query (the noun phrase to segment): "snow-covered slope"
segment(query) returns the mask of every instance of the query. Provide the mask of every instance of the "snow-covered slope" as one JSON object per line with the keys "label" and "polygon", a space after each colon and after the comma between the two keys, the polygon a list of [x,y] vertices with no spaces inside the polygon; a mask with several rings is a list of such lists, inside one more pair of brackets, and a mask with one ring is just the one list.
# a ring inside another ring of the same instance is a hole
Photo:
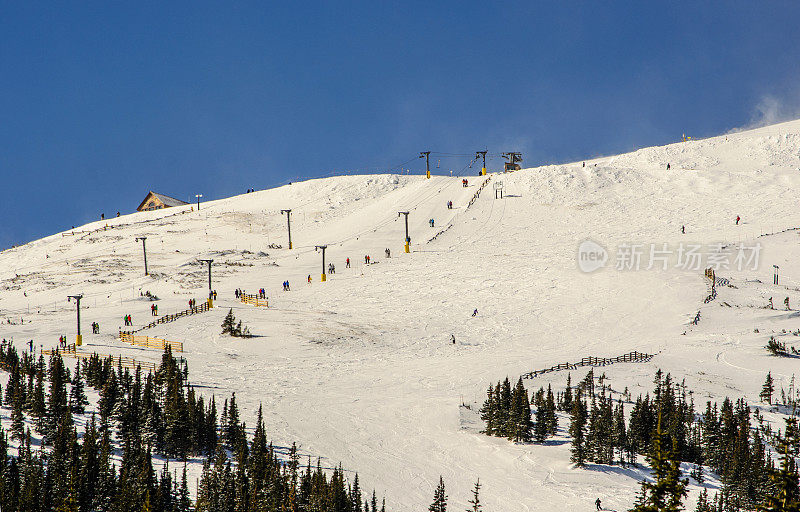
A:
{"label": "snow-covered slope", "polygon": [[[800,120],[731,135],[640,150],[630,154],[493,175],[474,204],[467,206],[486,178],[473,176],[465,189],[460,177],[352,176],[313,180],[202,204],[200,211],[189,206],[129,215],[87,225],[0,253],[0,321],[0,337],[52,347],[62,333],[74,336],[74,306],[66,301],[67,294],[85,293],[84,334],[92,321],[100,322],[102,335],[85,334],[85,349],[157,362],[160,353],[122,345],[114,335],[127,313],[138,327],[151,321],[145,290],[157,295],[160,314],[183,310],[189,299],[205,296],[208,274],[197,258],[214,258],[213,279],[219,298],[213,311],[149,329],[148,334],[184,342],[192,380],[203,393],[228,396],[234,390],[249,426],[262,402],[270,437],[280,446],[297,440],[302,452],[360,472],[362,487],[384,490],[391,511],[421,510],[429,504],[439,475],[444,475],[453,510],[465,509],[471,485],[480,477],[486,510],[584,510],[599,496],[607,507],[618,510],[631,506],[641,473],[615,468],[574,469],[569,463],[568,444],[518,445],[477,434],[470,411],[459,405],[479,403],[489,382],[587,356],[614,356],[634,350],[658,354],[650,363],[619,365],[603,368],[616,390],[627,386],[634,395],[648,391],[656,367],[670,372],[696,391],[695,401],[744,396],[755,401],[767,368],[788,384],[793,363],[768,357],[762,348],[769,332],[800,328],[795,313],[761,309],[769,296],[800,301],[797,231],[780,232],[800,225],[796,190],[800,185]],[[680,244],[700,244],[703,255],[714,251],[719,243],[733,251],[729,268],[717,270],[738,288],[720,287],[718,300],[702,304],[708,292],[702,269],[674,268]],[[607,268],[586,275],[577,266],[578,246],[588,238],[607,248]],[[229,307],[259,336],[246,341],[222,337],[219,327]],[[758,268],[738,270],[734,260],[738,243],[762,245]],[[641,269],[617,270],[614,263],[626,244],[642,246]],[[251,292],[266,287],[270,308],[257,308],[234,301],[235,287]],[[651,243],[672,251],[667,270],[648,270]],[[326,260],[335,264],[337,273],[321,284],[321,255],[314,247],[327,244]],[[408,211],[413,253],[403,254],[404,225],[398,211]],[[530,384],[563,387],[565,373],[553,373]],[[287,250],[286,217],[279,212],[291,207],[293,250]],[[146,235],[150,276],[144,276],[140,238]],[[781,267],[781,286],[771,285],[773,263]],[[505,197],[495,200],[494,184],[502,180]],[[702,319],[696,327],[687,324],[699,309]],[[292,292],[282,292],[282,281],[290,280]]]}

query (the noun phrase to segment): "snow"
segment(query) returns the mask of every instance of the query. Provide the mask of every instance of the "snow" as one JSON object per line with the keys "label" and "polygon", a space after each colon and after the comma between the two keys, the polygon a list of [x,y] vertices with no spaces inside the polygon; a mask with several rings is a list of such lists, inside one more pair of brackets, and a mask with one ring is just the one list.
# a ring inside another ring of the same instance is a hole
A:
{"label": "snow", "polygon": [[[207,269],[197,258],[213,258],[213,283],[219,295],[214,310],[158,326],[141,333],[184,342],[191,380],[202,394],[222,400],[235,391],[243,419],[251,428],[261,402],[270,438],[280,447],[297,440],[301,453],[359,473],[363,489],[376,488],[393,512],[427,508],[442,474],[453,510],[466,509],[472,485],[479,477],[486,511],[552,511],[589,509],[598,496],[609,510],[629,509],[646,469],[594,466],[580,470],[569,464],[569,446],[565,434],[544,445],[512,443],[480,434],[474,412],[490,382],[588,356],[614,357],[634,350],[658,354],[651,362],[618,364],[601,368],[617,391],[628,387],[634,396],[650,391],[657,367],[687,383],[700,410],[707,400],[744,397],[755,404],[767,370],[787,389],[797,363],[794,359],[772,357],[762,348],[772,333],[791,344],[800,323],[796,311],[782,311],[783,296],[800,305],[800,231],[783,231],[800,226],[796,190],[800,185],[800,120],[750,131],[644,149],[629,154],[494,175],[470,209],[467,204],[486,177],[469,176],[469,188],[461,187],[461,177],[376,175],[336,177],[307,181],[210,202],[124,216],[88,224],[0,253],[0,321],[0,337],[12,338],[21,350],[30,338],[45,348],[56,346],[59,335],[75,336],[75,308],[66,295],[84,293],[82,317],[85,350],[159,362],[160,352],[125,345],[114,337],[124,314],[132,314],[135,327],[150,322],[149,302],[139,297],[147,290],[157,295],[160,314],[184,310],[189,299],[207,294]],[[717,300],[702,303],[708,292],[703,270],[645,270],[650,244],[701,244],[705,252],[715,244],[758,244],[762,246],[758,269],[722,268],[716,273],[736,287],[719,286]],[[577,270],[578,245],[589,238],[610,251],[607,267],[589,275]],[[615,255],[622,244],[644,245],[641,270],[615,270]],[[230,307],[257,337],[245,340],[220,335],[220,323]],[[235,287],[251,293],[264,286],[271,307],[254,308],[234,300]],[[567,372],[554,372],[525,382],[530,390],[550,384],[562,390]],[[324,245],[337,273],[320,283],[321,255],[313,246]],[[403,254],[404,222],[398,211],[408,211],[412,254]],[[286,217],[279,211],[291,208],[293,250],[287,250]],[[144,276],[140,236],[146,236],[150,276]],[[505,198],[494,199],[493,182],[503,181]],[[773,263],[780,266],[781,285],[772,285]],[[100,322],[102,335],[88,334],[90,322]],[[583,377],[589,368],[572,372],[573,382]],[[777,310],[762,309],[771,295]],[[293,291],[283,292],[280,284],[288,278]],[[692,484],[691,503],[702,488]],[[687,325],[699,309],[699,325]],[[2,409],[3,425],[8,425],[8,409]]]}

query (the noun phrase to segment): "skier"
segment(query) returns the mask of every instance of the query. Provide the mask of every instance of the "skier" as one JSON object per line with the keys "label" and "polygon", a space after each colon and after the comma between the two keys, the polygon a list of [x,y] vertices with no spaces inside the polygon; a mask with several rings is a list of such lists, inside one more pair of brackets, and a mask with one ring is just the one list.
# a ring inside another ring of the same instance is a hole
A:
{"label": "skier", "polygon": [[432,217],[429,221],[430,225],[430,227],[434,227],[434,220]]}
{"label": "skier", "polygon": [[286,282],[286,290],[289,291],[290,291],[290,285],[288,279]]}
{"label": "skier", "polygon": [[670,170],[670,167],[671,169],[670,163],[667,163],[666,170]]}
{"label": "skier", "polygon": [[349,256],[346,260],[346,268],[350,268],[350,261]]}
{"label": "skier", "polygon": [[786,308],[786,310],[791,310],[790,308],[789,301],[789,297],[786,297],[784,301],[784,304]]}
{"label": "skier", "polygon": [[774,309],[774,307],[772,297],[769,298],[768,307],[770,309]]}
{"label": "skier", "polygon": [[453,345],[454,343],[455,345],[456,341],[454,334],[451,334],[451,341]]}
{"label": "skier", "polygon": [[33,344],[33,340],[31,339],[28,343],[30,348],[29,349],[30,352],[33,352],[33,348],[32,350]]}
{"label": "skier", "polygon": [[599,512],[599,510],[603,510],[601,505],[601,501],[598,497],[595,503],[596,504],[596,508]]}
{"label": "skier", "polygon": [[740,216],[737,215],[736,220],[736,225],[738,225],[740,221]]}
{"label": "skier", "polygon": [[685,225],[682,225],[681,230],[682,234],[685,234]]}
{"label": "skier", "polygon": [[478,311],[479,310],[475,309],[472,315],[472,317],[475,317],[477,315]]}
{"label": "skier", "polygon": [[308,275],[307,280],[308,284],[311,284],[312,281],[311,276],[312,275]]}
{"label": "skier", "polygon": [[391,257],[390,254],[390,250],[391,249],[387,248],[385,250],[386,257],[387,259]]}

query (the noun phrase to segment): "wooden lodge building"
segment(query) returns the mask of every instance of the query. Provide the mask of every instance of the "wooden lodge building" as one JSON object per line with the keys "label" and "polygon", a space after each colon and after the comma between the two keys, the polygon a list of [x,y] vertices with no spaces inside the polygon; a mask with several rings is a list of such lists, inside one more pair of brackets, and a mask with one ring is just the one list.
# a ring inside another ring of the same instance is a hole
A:
{"label": "wooden lodge building", "polygon": [[136,211],[148,211],[183,205],[189,204],[190,203],[161,194],[156,193],[150,190],[148,194],[138,207]]}

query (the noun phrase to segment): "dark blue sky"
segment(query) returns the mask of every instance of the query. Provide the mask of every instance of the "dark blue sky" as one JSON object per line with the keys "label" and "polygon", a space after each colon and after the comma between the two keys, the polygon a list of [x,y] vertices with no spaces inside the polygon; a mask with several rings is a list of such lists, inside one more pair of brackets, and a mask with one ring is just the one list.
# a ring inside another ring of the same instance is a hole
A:
{"label": "dark blue sky", "polygon": [[[710,136],[740,126],[798,116],[800,101],[800,5],[796,2],[375,2],[129,2],[86,2],[69,3],[7,2],[0,13],[0,247],[23,242],[120,211],[132,212],[149,189],[186,199],[198,192],[214,199],[295,179],[351,170],[382,172],[427,150],[453,153],[523,151],[526,165],[572,160],[676,141],[681,135]],[[461,169],[469,158],[442,159],[442,170]],[[413,160],[411,169],[424,170],[423,160]]]}

